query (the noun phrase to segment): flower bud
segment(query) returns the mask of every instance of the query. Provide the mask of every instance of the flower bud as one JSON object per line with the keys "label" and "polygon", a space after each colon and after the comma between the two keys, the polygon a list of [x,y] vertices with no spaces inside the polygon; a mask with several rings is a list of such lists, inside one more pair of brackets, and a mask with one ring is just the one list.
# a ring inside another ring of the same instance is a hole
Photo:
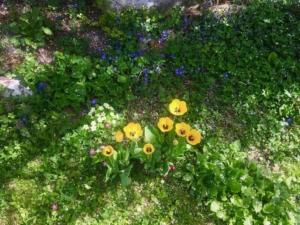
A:
{"label": "flower bud", "polygon": [[173,140],[173,145],[178,145],[178,140],[176,139]]}
{"label": "flower bud", "polygon": [[54,211],[58,211],[59,207],[57,203],[53,203],[51,206],[51,210]]}
{"label": "flower bud", "polygon": [[170,165],[169,168],[170,171],[174,171],[176,169],[175,165]]}
{"label": "flower bud", "polygon": [[95,156],[97,152],[95,152],[97,151],[93,148],[89,150],[89,156],[91,157]]}

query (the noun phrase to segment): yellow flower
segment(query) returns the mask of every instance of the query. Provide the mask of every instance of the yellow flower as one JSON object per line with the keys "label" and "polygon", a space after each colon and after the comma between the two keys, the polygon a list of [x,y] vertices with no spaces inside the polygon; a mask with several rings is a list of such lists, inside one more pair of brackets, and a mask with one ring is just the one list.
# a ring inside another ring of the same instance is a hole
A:
{"label": "yellow flower", "polygon": [[187,124],[183,122],[179,123],[178,122],[175,126],[175,130],[177,134],[178,135],[182,137],[185,137],[187,134],[191,129],[190,125]]}
{"label": "yellow flower", "polygon": [[130,122],[132,123],[128,123],[123,129],[127,138],[131,139],[129,140],[134,140],[134,141],[138,139],[142,136],[143,132],[141,125],[138,123],[134,123]]}
{"label": "yellow flower", "polygon": [[163,132],[167,132],[172,130],[173,129],[173,125],[174,123],[172,119],[168,117],[163,117],[159,119],[159,121],[157,125],[159,129]]}
{"label": "yellow flower", "polygon": [[102,150],[102,153],[103,155],[108,157],[112,156],[114,152],[114,148],[110,145],[105,146]]}
{"label": "yellow flower", "polygon": [[185,101],[182,101],[178,99],[174,99],[169,105],[169,110],[173,115],[178,116],[184,115],[187,111],[187,106]]}
{"label": "yellow flower", "polygon": [[196,129],[192,129],[187,133],[186,138],[187,142],[192,145],[196,145],[200,143],[202,138],[202,137],[201,133],[197,130]]}
{"label": "yellow flower", "polygon": [[144,153],[148,155],[150,155],[154,153],[155,149],[153,145],[151,144],[145,144],[143,148]]}
{"label": "yellow flower", "polygon": [[119,130],[119,131],[116,132],[114,136],[115,141],[118,142],[122,142],[124,138],[124,136],[123,132]]}

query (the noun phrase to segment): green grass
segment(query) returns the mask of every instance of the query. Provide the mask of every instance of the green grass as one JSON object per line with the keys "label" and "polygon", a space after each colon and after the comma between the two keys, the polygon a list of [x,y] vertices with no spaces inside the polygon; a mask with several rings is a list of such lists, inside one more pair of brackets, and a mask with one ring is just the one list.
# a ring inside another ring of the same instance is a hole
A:
{"label": "green grass", "polygon": [[[118,14],[112,11],[101,11],[82,0],[78,7],[52,0],[49,4],[44,2],[28,1],[32,7],[25,13],[15,7],[14,0],[9,3],[9,14],[0,25],[1,32],[0,49],[0,71],[1,75],[21,78],[34,92],[33,96],[21,98],[0,98],[0,224],[37,224],[111,224],[115,225],[132,224],[176,224],[181,225],[212,224],[269,224],[292,224],[292,212],[296,215],[295,224],[299,225],[299,176],[300,106],[299,17],[300,7],[297,1],[253,1],[235,14],[224,17],[216,17],[209,13],[186,19],[184,13],[178,7],[165,12],[141,10],[125,10]],[[176,162],[176,172],[165,180],[160,175],[151,175],[143,169],[141,164],[133,160],[132,185],[123,188],[117,179],[106,183],[104,179],[107,168],[96,159],[88,156],[89,149],[104,144],[116,144],[111,141],[112,129],[106,128],[105,123],[114,121],[110,116],[104,115],[105,122],[99,122],[97,133],[85,132],[83,128],[98,117],[86,114],[107,102],[114,107],[116,113],[127,122],[136,121],[142,124],[156,124],[159,117],[169,115],[168,104],[174,98],[184,99],[188,104],[188,112],[183,119],[200,130],[204,137],[202,142]],[[40,64],[37,59],[37,48],[47,48],[53,56],[54,61],[50,64]],[[104,42],[90,48],[91,40],[82,35],[96,30]],[[166,30],[170,30],[169,37],[159,46],[158,41]],[[184,67],[184,76],[176,75],[176,69]],[[140,40],[141,36],[153,40],[147,44]],[[50,210],[53,203],[58,203],[58,211]],[[57,17],[49,19],[49,13],[58,13]],[[92,106],[91,99],[97,99],[97,107]],[[17,53],[7,54],[11,49],[16,49]]]}

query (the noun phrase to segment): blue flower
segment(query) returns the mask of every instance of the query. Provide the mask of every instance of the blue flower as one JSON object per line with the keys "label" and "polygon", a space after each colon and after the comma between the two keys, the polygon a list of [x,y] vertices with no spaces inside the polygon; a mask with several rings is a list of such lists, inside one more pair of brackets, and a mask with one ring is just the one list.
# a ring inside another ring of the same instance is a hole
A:
{"label": "blue flower", "polygon": [[185,72],[184,67],[182,66],[178,68],[176,68],[175,73],[177,76],[183,76]]}
{"label": "blue flower", "polygon": [[292,125],[294,121],[292,117],[287,117],[285,120],[285,121],[290,127]]}
{"label": "blue flower", "polygon": [[159,39],[159,43],[164,43],[168,38],[171,32],[170,30],[163,30]]}
{"label": "blue flower", "polygon": [[134,51],[136,52],[132,52],[128,54],[131,59],[135,59],[142,55],[144,53],[141,51]]}
{"label": "blue flower", "polygon": [[144,83],[146,86],[149,82],[149,70],[150,69],[146,68],[144,69],[143,69],[142,73],[144,76]]}
{"label": "blue flower", "polygon": [[93,98],[93,100],[92,98],[90,102],[93,107],[95,107],[97,103],[97,99],[95,98]]}
{"label": "blue flower", "polygon": [[42,82],[38,82],[36,86],[37,91],[40,92],[44,91],[47,85],[45,84],[47,83],[40,81]]}
{"label": "blue flower", "polygon": [[183,28],[185,29],[189,26],[190,22],[189,18],[187,18],[189,17],[185,15],[183,18]]}
{"label": "blue flower", "polygon": [[165,58],[170,59],[175,59],[176,57],[177,56],[173,53],[165,53],[164,56]]}
{"label": "blue flower", "polygon": [[142,33],[137,33],[137,35],[136,36],[138,41],[142,41],[146,38],[145,37]]}
{"label": "blue flower", "polygon": [[100,57],[102,60],[106,60],[107,59],[107,55],[104,50],[103,52],[103,49],[99,48],[98,48],[97,51],[100,55]]}
{"label": "blue flower", "polygon": [[101,58],[102,60],[106,60],[107,58],[107,54],[104,52],[101,53]]}
{"label": "blue flower", "polygon": [[28,123],[28,117],[26,115],[22,115],[24,116],[21,116],[20,120],[24,125]]}
{"label": "blue flower", "polygon": [[225,72],[223,75],[224,78],[227,79],[232,75],[228,72]]}

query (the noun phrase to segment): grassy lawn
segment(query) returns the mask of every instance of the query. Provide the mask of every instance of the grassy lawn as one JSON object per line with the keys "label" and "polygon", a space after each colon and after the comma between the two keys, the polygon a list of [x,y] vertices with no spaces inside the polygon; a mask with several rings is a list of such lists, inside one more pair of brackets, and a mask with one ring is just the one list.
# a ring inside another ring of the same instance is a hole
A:
{"label": "grassy lawn", "polygon": [[300,6],[298,1],[255,1],[216,5],[206,10],[202,8],[176,7],[163,11],[152,9],[124,9],[120,12],[108,8],[99,1],[6,1],[0,5],[0,78],[20,79],[21,83],[32,91],[32,95],[4,97],[5,89],[0,86],[0,225],[34,224],[39,225],[51,224],[120,225],[126,224],[147,225],[199,225],[222,224],[252,225],[299,224],[300,158],[300,45]]}

